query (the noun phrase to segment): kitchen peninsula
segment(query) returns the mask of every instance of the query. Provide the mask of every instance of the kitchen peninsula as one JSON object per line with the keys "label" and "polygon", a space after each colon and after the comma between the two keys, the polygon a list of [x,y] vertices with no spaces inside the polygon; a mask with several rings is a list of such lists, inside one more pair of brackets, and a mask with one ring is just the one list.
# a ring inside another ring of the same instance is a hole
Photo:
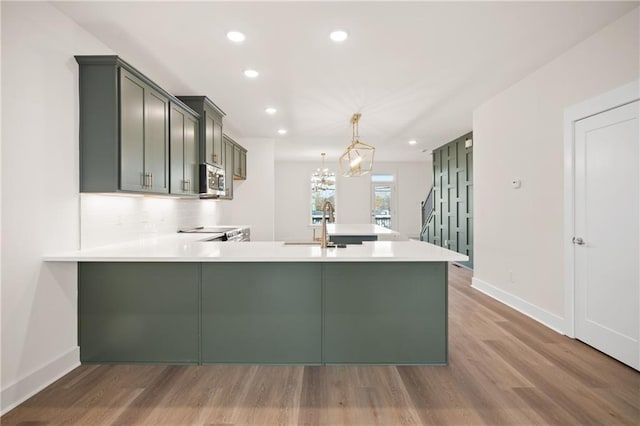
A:
{"label": "kitchen peninsula", "polygon": [[171,363],[194,364],[226,363],[281,364],[447,364],[447,261],[466,261],[466,256],[427,243],[415,241],[380,241],[323,249],[318,246],[288,245],[282,242],[205,242],[202,235],[179,234],[50,256],[47,261],[78,262],[79,302],[79,342],[82,363]]}

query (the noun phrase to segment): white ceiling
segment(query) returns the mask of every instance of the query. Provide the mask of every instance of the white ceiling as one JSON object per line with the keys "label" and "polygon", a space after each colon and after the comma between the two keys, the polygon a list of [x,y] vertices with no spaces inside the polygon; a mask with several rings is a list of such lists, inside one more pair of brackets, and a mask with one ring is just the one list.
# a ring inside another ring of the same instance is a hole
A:
{"label": "white ceiling", "polygon": [[[54,5],[167,90],[177,95],[207,95],[226,112],[225,127],[234,136],[276,139],[276,159],[320,159],[320,152],[327,151],[327,161],[336,160],[351,140],[350,115],[361,111],[360,140],[376,147],[376,159],[392,161],[426,161],[427,151],[472,130],[472,109],[638,5],[633,2],[251,2],[146,2],[61,2]],[[328,39],[330,30],[344,28],[351,36],[339,46]],[[224,35],[232,29],[244,32],[248,38],[240,46],[229,42]],[[260,72],[258,79],[248,80],[241,71],[252,67]],[[271,117],[263,112],[266,105],[278,107],[278,113]],[[289,134],[278,137],[276,130],[283,126]],[[418,145],[409,146],[407,140],[416,138]]]}

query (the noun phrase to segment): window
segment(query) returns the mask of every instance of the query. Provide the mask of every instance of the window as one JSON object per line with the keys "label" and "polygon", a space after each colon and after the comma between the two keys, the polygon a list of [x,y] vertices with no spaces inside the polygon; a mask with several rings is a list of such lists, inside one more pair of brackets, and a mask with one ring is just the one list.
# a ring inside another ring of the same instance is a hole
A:
{"label": "window", "polygon": [[389,174],[372,174],[371,177],[371,181],[375,183],[378,182],[393,182],[394,180],[394,176]]}
{"label": "window", "polygon": [[371,201],[372,223],[386,228],[391,229],[394,224],[393,217],[395,213],[395,193],[394,176],[389,174],[373,174],[371,177]]}
{"label": "window", "polygon": [[322,207],[325,201],[329,201],[335,208],[335,185],[336,187],[335,175],[323,175],[319,177],[317,173],[312,175],[310,180],[311,198],[311,224],[320,224],[322,219]]}

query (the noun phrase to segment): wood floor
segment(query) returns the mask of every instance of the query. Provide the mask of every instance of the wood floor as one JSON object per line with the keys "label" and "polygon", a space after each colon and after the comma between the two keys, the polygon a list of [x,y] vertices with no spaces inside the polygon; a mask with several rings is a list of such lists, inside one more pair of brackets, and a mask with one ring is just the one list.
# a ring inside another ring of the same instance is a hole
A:
{"label": "wood floor", "polygon": [[2,417],[1,425],[77,424],[82,425],[118,424],[182,425],[193,424],[220,425],[274,425],[278,424],[369,425],[471,424],[508,425],[525,424],[588,425],[640,424],[640,373],[577,341],[561,336],[528,318],[470,288],[470,272],[456,267],[450,267],[450,306],[449,365],[429,367],[395,367],[391,366],[349,367],[104,365],[81,366]]}

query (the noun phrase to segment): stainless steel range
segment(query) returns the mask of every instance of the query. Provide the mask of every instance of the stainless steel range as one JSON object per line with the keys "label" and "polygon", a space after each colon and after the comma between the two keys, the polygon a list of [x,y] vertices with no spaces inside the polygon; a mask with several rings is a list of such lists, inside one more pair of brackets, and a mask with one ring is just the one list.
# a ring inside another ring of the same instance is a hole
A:
{"label": "stainless steel range", "polygon": [[235,242],[250,241],[250,227],[232,226],[226,226],[206,227],[200,226],[202,227],[187,228],[178,230],[179,233],[192,233],[211,234],[203,241],[228,241]]}

